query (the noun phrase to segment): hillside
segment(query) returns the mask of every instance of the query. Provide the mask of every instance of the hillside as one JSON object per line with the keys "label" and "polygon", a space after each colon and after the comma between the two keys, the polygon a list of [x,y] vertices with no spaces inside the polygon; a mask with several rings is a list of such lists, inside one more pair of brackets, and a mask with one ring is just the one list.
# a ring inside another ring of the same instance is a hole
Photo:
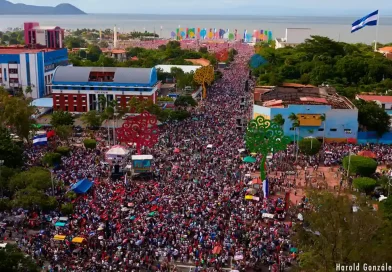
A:
{"label": "hillside", "polygon": [[54,7],[46,6],[38,6],[22,4],[15,4],[5,0],[0,0],[0,15],[78,15],[85,14],[84,12],[74,6],[70,4],[60,4]]}

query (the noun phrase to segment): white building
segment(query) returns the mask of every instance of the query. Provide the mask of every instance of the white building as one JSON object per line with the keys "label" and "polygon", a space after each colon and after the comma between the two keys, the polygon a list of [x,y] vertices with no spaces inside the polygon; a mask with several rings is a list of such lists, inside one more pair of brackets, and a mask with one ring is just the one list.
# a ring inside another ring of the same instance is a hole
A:
{"label": "white building", "polygon": [[276,44],[275,49],[287,47],[289,46],[292,47],[298,46],[296,45],[303,43],[306,39],[310,39],[311,37],[311,29],[309,28],[286,28],[286,36],[283,38],[276,38]]}
{"label": "white building", "polygon": [[171,68],[178,68],[182,70],[183,70],[184,73],[189,73],[194,72],[198,69],[202,67],[203,66],[197,65],[156,65],[155,67],[156,69],[160,69],[165,73],[169,73],[171,72]]}
{"label": "white building", "polygon": [[28,86],[32,89],[31,96],[33,99],[41,98],[51,93],[51,87],[49,85],[53,76],[53,72],[57,66],[68,65],[68,54],[67,49],[30,49],[22,47],[0,47],[0,86],[6,89],[15,90],[22,89],[24,92]]}

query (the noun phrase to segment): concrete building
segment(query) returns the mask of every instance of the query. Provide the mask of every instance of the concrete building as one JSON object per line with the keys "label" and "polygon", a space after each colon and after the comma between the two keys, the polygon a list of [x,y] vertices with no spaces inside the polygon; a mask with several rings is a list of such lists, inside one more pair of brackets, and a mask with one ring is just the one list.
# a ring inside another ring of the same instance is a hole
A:
{"label": "concrete building", "polygon": [[375,102],[382,108],[392,117],[392,96],[371,95],[356,95],[356,99],[360,100],[369,101],[373,101]]}
{"label": "concrete building", "polygon": [[[273,119],[276,115],[281,114],[285,121],[283,126],[284,134],[293,139],[295,134],[301,138],[311,136],[322,139],[324,136],[328,142],[343,142],[357,138],[358,130],[358,111],[350,100],[337,94],[335,89],[328,87],[317,87],[308,85],[292,84],[284,84],[280,87],[263,86],[255,88],[253,112],[253,117],[255,118],[260,115],[267,119]],[[292,122],[289,118],[292,112],[297,115],[300,126],[295,130]],[[326,120],[324,123],[320,118],[325,114]]]}
{"label": "concrete building", "polygon": [[311,38],[311,29],[309,28],[286,28],[286,33],[284,38],[276,38],[276,43],[275,47],[276,49],[280,48],[289,47],[294,47],[302,43],[307,39]]}
{"label": "concrete building", "polygon": [[26,90],[29,86],[32,92],[30,96],[35,99],[43,97],[51,93],[50,83],[55,69],[58,66],[68,65],[68,53],[66,49],[63,49],[63,39],[64,31],[58,27],[40,27],[38,23],[30,22],[25,24],[24,34],[26,46],[0,47],[0,86],[10,90]]}
{"label": "concrete building", "polygon": [[53,76],[54,69],[58,66],[68,65],[68,56],[67,49],[31,49],[20,47],[0,47],[0,85],[6,89],[16,90],[22,89],[24,92],[29,85],[31,89],[31,97],[35,99],[37,98],[41,98],[51,93],[50,83]]}
{"label": "concrete building", "polygon": [[38,22],[24,22],[24,34],[25,44],[29,46],[29,48],[47,48],[58,49],[63,48],[64,30],[57,26],[40,26]]}
{"label": "concrete building", "polygon": [[160,69],[165,73],[169,73],[171,72],[171,68],[178,68],[182,70],[183,70],[184,73],[189,73],[194,72],[201,67],[203,67],[200,65],[156,65],[155,67],[156,69]]}
{"label": "concrete building", "polygon": [[160,83],[157,78],[157,72],[155,68],[126,68],[104,67],[58,67],[54,74],[51,86],[53,90],[53,104],[54,110],[62,110],[72,112],[86,112],[92,110],[100,110],[99,97],[104,96],[107,101],[117,100],[118,105],[125,107],[130,99],[133,97],[140,99],[148,99],[156,103],[157,93],[160,87]]}

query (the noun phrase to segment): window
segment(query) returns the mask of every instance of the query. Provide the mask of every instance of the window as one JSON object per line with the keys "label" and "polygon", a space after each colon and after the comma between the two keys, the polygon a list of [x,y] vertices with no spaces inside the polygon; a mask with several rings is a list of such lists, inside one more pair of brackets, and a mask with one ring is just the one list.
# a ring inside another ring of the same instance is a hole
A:
{"label": "window", "polygon": [[323,128],[319,128],[318,131],[324,131],[324,129]]}
{"label": "window", "polygon": [[73,108],[74,108],[74,112],[78,111],[77,110],[77,106],[74,105]]}
{"label": "window", "polygon": [[65,106],[65,111],[68,111],[68,105]]}
{"label": "window", "polygon": [[295,130],[295,128],[291,127],[290,130]]}
{"label": "window", "polygon": [[352,134],[351,129],[344,129],[344,132],[347,134],[351,134],[351,132]]}
{"label": "window", "polygon": [[83,106],[82,109],[83,112],[86,112],[86,106]]}
{"label": "window", "polygon": [[338,130],[335,128],[331,128],[330,131],[332,132],[336,132]]}
{"label": "window", "polygon": [[12,74],[18,74],[18,69],[9,69],[9,73]]}

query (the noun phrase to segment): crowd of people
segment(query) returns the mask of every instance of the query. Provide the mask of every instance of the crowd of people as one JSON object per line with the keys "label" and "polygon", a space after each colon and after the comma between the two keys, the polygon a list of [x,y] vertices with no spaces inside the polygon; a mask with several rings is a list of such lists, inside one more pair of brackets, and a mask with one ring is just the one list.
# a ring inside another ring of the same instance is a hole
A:
{"label": "crowd of people", "polygon": [[[216,43],[211,50],[220,50],[226,46],[235,48],[238,53],[228,69],[222,70],[222,77],[208,89],[208,97],[199,102],[198,106],[190,110],[192,117],[180,122],[169,122],[160,127],[159,142],[152,148],[143,148],[143,154],[153,155],[152,176],[146,180],[128,177],[114,180],[110,178],[110,168],[104,161],[104,154],[107,149],[104,139],[95,150],[88,150],[77,144],[73,145],[70,156],[62,158],[62,166],[53,170],[54,179],[62,181],[66,188],[56,187],[55,192],[60,203],[71,202],[74,207],[73,213],[67,218],[58,210],[50,212],[17,210],[18,224],[23,220],[39,219],[40,232],[14,228],[19,248],[34,258],[46,271],[206,271],[279,271],[295,263],[297,250],[290,238],[297,217],[289,210],[289,192],[297,188],[298,169],[303,169],[306,177],[308,168],[316,169],[321,165],[331,166],[338,165],[347,153],[371,150],[380,164],[387,164],[392,158],[392,149],[382,145],[363,146],[351,144],[325,144],[320,155],[309,157],[295,154],[295,145],[288,145],[287,150],[277,153],[269,162],[268,171],[270,186],[269,198],[263,196],[260,181],[256,179],[260,158],[254,163],[243,163],[244,131],[236,120],[251,118],[252,110],[246,102],[251,100],[251,93],[245,86],[251,90],[254,84],[249,74],[248,61],[253,52],[253,47],[240,43]],[[95,183],[86,194],[79,195],[72,201],[65,196],[69,186],[84,178],[89,179]],[[26,167],[38,165],[41,158],[51,146],[26,150]],[[181,45],[186,48],[201,46],[195,42],[187,43]],[[156,46],[155,42],[143,42],[144,48],[146,43]],[[65,236],[54,240],[55,235]],[[98,132],[100,139],[105,134]],[[75,237],[83,238],[76,242]]]}
{"label": "crowd of people", "polygon": [[[95,181],[88,194],[80,195],[72,201],[75,210],[61,226],[55,226],[55,222],[65,216],[57,210],[50,213],[18,211],[21,216],[39,218],[42,222],[38,233],[18,232],[18,245],[48,271],[182,271],[191,271],[224,271],[253,269],[258,272],[269,268],[273,271],[292,263],[296,256],[290,250],[295,247],[289,239],[293,219],[287,211],[287,198],[283,195],[264,199],[260,189],[252,192],[254,200],[245,199],[258,164],[244,164],[240,152],[244,147],[244,129],[237,127],[237,119],[250,119],[251,108],[240,103],[251,99],[251,93],[245,89],[246,82],[252,90],[253,83],[250,77],[247,63],[254,49],[246,44],[234,43],[227,45],[236,48],[238,54],[228,69],[223,70],[223,77],[208,89],[208,99],[203,99],[196,108],[192,109],[192,117],[180,122],[167,123],[160,128],[160,140],[152,149],[144,148],[142,153],[154,155],[152,170],[155,175],[149,180],[125,179],[111,180],[109,166],[102,162],[106,146],[101,144],[96,150],[90,151],[75,145],[69,157],[63,158],[62,166],[54,171],[54,176],[68,187],[83,177]],[[30,167],[36,164],[46,150],[26,151]],[[271,189],[282,189],[282,180],[277,178],[271,180]],[[64,196],[66,189],[56,191],[59,201],[69,201]],[[56,234],[65,236],[63,242],[53,239]],[[76,237],[84,238],[77,243],[71,241]]]}

